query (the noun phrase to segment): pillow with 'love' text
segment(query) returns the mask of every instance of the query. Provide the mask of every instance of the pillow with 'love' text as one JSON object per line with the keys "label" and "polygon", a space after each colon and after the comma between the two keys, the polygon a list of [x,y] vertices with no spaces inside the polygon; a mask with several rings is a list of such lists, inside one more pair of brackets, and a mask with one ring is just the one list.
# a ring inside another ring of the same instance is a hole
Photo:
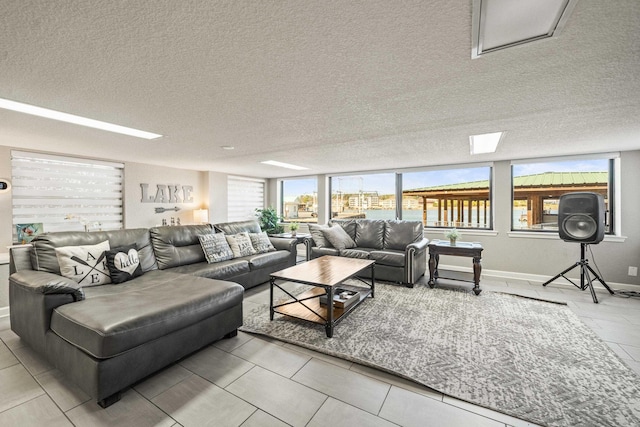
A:
{"label": "pillow with 'love' text", "polygon": [[140,264],[139,256],[136,245],[132,245],[124,246],[115,248],[106,252],[107,264],[111,277],[111,281],[116,284],[125,282],[143,274],[142,268]]}

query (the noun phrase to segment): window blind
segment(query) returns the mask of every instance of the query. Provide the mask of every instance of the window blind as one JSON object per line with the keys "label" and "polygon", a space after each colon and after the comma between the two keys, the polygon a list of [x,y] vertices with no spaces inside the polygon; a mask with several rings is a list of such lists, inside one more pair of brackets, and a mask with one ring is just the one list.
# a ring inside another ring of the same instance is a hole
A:
{"label": "window blind", "polygon": [[228,177],[228,221],[236,221],[256,218],[256,209],[264,209],[265,182],[261,180],[254,180],[246,178],[236,177]]}
{"label": "window blind", "polygon": [[72,231],[121,229],[123,225],[123,184],[124,164],[16,151],[11,152],[12,177],[12,211],[15,237],[18,225],[41,223],[43,231],[49,232],[60,231]]}

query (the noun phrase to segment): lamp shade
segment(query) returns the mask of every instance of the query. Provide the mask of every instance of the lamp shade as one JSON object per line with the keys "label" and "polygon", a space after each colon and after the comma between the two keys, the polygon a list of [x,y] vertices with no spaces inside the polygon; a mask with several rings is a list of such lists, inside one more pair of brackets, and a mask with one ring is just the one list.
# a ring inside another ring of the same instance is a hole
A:
{"label": "lamp shade", "polygon": [[193,211],[194,218],[194,222],[197,223],[208,223],[209,221],[209,216],[208,209],[197,209]]}

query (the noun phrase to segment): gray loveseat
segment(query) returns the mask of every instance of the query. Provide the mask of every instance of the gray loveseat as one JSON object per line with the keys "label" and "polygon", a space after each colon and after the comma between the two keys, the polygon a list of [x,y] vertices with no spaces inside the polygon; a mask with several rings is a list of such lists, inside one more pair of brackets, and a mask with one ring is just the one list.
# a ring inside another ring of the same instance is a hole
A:
{"label": "gray loveseat", "polygon": [[[200,246],[195,244],[198,233],[212,233],[212,225],[198,225],[98,232],[70,232],[48,233],[36,237],[30,246],[11,248],[10,311],[11,328],[24,341],[104,407],[117,401],[123,389],[198,349],[224,337],[234,336],[242,322],[242,306],[244,287],[252,286],[273,271],[295,264],[295,239],[272,239],[279,250],[214,264],[207,264]],[[122,283],[84,286],[62,275],[55,248],[98,244],[107,240],[112,248],[136,244],[142,275]]]}
{"label": "gray loveseat", "polygon": [[[413,287],[416,282],[426,271],[428,239],[423,237],[423,223],[418,221],[383,220],[361,219],[331,220],[327,226],[310,225],[311,238],[305,239],[308,260],[325,255],[332,255],[375,260],[375,279],[397,282]],[[341,227],[351,239],[352,244],[345,244],[343,240],[336,247],[328,240],[324,228]]]}

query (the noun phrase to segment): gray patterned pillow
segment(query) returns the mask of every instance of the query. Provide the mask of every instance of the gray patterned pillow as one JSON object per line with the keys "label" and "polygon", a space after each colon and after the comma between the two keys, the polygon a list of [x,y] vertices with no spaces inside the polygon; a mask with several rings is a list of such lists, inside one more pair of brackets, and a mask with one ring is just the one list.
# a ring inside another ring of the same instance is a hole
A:
{"label": "gray patterned pillow", "polygon": [[231,259],[235,256],[234,255],[223,233],[211,233],[213,234],[198,235],[199,240],[208,263],[213,263]]}
{"label": "gray patterned pillow", "polygon": [[331,226],[326,225],[308,224],[309,231],[316,247],[320,248],[325,247],[331,247],[331,244],[324,238],[323,230],[327,229]]}
{"label": "gray patterned pillow", "polygon": [[277,250],[272,244],[266,232],[259,233],[248,233],[251,240],[252,245],[256,252],[257,253],[264,253]]}
{"label": "gray patterned pillow", "polygon": [[256,253],[251,242],[248,232],[242,232],[232,235],[227,235],[225,236],[235,258],[242,257],[255,254]]}
{"label": "gray patterned pillow", "polygon": [[341,226],[334,226],[329,228],[321,230],[324,236],[333,246],[335,248],[341,251],[347,249],[356,247],[356,244],[353,240]]}

